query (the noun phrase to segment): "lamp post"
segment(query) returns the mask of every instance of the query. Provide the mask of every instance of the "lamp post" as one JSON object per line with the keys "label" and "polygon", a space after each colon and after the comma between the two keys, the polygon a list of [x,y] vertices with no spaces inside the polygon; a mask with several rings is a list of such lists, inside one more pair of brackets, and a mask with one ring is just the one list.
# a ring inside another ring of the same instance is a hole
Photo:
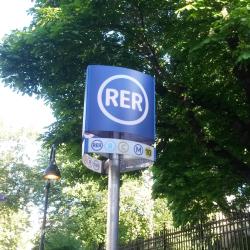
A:
{"label": "lamp post", "polygon": [[52,145],[51,149],[49,165],[48,166],[45,170],[43,176],[43,177],[46,181],[45,189],[45,193],[44,212],[42,225],[41,232],[41,237],[40,241],[39,250],[44,250],[45,234],[46,223],[46,219],[48,204],[48,199],[49,191],[51,183],[51,180],[58,180],[62,177],[61,176],[60,172],[56,164],[55,157],[56,149],[55,145]]}

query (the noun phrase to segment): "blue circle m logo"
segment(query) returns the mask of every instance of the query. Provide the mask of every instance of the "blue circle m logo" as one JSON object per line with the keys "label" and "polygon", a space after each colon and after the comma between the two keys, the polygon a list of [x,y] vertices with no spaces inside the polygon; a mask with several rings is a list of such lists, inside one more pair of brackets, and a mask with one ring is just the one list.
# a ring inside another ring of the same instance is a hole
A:
{"label": "blue circle m logo", "polygon": [[[105,80],[100,86],[97,95],[97,99],[98,105],[101,111],[106,117],[115,122],[120,124],[133,126],[142,123],[148,115],[149,108],[149,104],[148,97],[145,90],[142,85],[138,80],[133,77],[126,75],[113,75]],[[120,80],[119,84],[118,85],[117,80]],[[127,115],[120,115],[124,113]]]}

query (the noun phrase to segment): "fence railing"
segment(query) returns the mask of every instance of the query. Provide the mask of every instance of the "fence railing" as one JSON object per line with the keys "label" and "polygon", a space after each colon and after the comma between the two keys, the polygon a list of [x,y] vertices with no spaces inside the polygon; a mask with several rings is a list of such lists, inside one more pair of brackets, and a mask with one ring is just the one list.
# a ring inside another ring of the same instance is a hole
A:
{"label": "fence railing", "polygon": [[250,213],[238,213],[233,213],[226,217],[222,216],[214,218],[210,221],[205,223],[201,223],[195,226],[182,228],[165,228],[158,234],[151,238],[145,239],[138,239],[127,244],[119,247],[120,250],[250,250]]}

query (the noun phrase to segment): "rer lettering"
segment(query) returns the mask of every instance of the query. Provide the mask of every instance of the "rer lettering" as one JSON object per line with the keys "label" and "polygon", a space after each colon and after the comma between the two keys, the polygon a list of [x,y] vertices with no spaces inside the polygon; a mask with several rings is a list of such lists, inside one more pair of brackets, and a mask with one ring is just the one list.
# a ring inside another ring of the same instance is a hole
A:
{"label": "rer lettering", "polygon": [[127,90],[118,90],[110,88],[107,88],[106,90],[105,101],[105,105],[108,106],[113,105],[114,107],[118,107],[135,110],[138,109],[138,111],[142,112],[142,102],[143,98],[142,97],[139,93],[133,92],[131,92]]}

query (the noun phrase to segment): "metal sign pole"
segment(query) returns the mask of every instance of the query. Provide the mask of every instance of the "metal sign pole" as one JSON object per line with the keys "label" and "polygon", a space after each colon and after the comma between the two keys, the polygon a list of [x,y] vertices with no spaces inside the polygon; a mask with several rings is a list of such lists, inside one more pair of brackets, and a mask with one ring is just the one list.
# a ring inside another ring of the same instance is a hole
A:
{"label": "metal sign pole", "polygon": [[107,242],[106,249],[109,250],[117,250],[118,248],[118,239],[119,217],[119,202],[120,196],[119,198],[120,188],[120,161],[119,157],[121,157],[117,154],[112,154],[112,164],[110,164],[108,172],[109,177],[108,182],[108,201],[107,222]]}

